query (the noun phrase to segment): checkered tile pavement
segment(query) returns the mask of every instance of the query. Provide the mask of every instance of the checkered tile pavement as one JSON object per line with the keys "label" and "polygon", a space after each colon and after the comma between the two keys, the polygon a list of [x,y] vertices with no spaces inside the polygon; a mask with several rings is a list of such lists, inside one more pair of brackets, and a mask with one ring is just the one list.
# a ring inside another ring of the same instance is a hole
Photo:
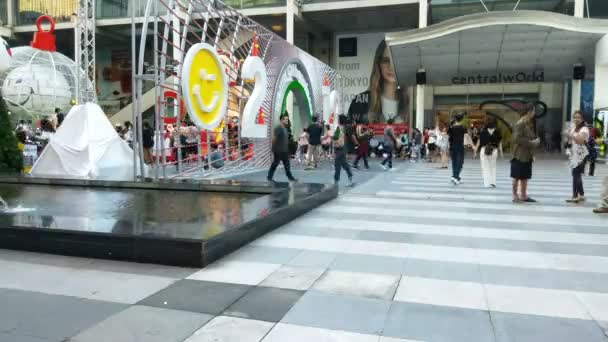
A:
{"label": "checkered tile pavement", "polygon": [[76,258],[0,250],[0,342],[45,341],[98,342],[204,342],[293,342],[518,341],[608,342],[608,217],[593,215],[590,210],[597,197],[602,176],[608,173],[605,167],[600,168],[598,178],[584,178],[589,204],[576,206],[564,204],[570,190],[570,179],[564,162],[544,161],[536,163],[530,194],[540,201],[534,205],[511,204],[507,162],[500,161],[498,189],[482,189],[478,163],[467,159],[462,186],[449,186],[449,170],[437,170],[428,164],[400,165],[400,171],[380,174],[328,204],[258,240],[202,270]]}

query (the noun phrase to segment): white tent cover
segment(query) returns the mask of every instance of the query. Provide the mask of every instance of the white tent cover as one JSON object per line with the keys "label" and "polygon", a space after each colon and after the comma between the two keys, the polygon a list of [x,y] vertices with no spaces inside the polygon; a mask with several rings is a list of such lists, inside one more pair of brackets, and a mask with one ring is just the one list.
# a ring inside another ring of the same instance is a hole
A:
{"label": "white tent cover", "polygon": [[133,151],[125,141],[121,139],[101,108],[97,104],[87,103],[86,104],[74,106],[66,116],[63,122],[35,163],[30,173],[32,176],[43,177],[82,178],[123,180],[133,179]]}

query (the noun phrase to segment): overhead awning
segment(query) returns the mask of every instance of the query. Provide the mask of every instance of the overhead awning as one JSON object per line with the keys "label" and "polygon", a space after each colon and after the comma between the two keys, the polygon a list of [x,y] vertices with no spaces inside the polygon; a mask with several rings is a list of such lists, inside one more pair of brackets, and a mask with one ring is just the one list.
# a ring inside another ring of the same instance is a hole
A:
{"label": "overhead awning", "polygon": [[386,41],[391,50],[394,65],[400,84],[415,84],[417,70],[425,69],[427,84],[469,84],[564,81],[572,78],[573,65],[581,64],[586,67],[587,77],[593,77],[596,44],[608,31],[608,20],[579,18],[555,13],[538,11],[500,11],[475,14],[454,18],[426,28],[386,34]]}

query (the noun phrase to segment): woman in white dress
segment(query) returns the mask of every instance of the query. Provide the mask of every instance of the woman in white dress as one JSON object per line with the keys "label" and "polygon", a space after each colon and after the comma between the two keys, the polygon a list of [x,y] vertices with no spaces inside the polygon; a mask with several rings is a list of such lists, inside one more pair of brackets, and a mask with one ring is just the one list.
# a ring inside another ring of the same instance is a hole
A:
{"label": "woman in white dress", "polygon": [[479,138],[475,147],[475,151],[479,153],[484,187],[489,188],[489,187],[496,188],[496,164],[499,151],[503,156],[502,145],[502,137],[500,133],[496,128],[496,121],[491,119],[479,134]]}
{"label": "woman in white dress", "polygon": [[447,127],[443,126],[443,127],[438,128],[437,141],[437,146],[440,151],[440,158],[441,164],[439,168],[444,169],[448,169],[448,163],[449,141],[449,137],[447,131]]}
{"label": "woman in white dress", "polygon": [[587,142],[589,138],[589,131],[584,120],[582,112],[576,111],[573,116],[573,126],[568,134],[569,148],[567,152],[569,156],[569,165],[572,170],[573,184],[573,193],[572,198],[566,201],[570,203],[579,203],[585,201],[582,177],[584,172],[586,160],[589,153],[587,146]]}

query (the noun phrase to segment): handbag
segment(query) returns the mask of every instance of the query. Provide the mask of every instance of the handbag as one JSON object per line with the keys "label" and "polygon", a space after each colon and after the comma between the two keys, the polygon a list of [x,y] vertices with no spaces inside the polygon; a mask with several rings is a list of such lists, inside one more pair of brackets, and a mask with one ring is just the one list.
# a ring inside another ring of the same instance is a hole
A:
{"label": "handbag", "polygon": [[490,156],[493,154],[495,147],[492,145],[489,144],[485,146],[484,151],[485,155]]}

